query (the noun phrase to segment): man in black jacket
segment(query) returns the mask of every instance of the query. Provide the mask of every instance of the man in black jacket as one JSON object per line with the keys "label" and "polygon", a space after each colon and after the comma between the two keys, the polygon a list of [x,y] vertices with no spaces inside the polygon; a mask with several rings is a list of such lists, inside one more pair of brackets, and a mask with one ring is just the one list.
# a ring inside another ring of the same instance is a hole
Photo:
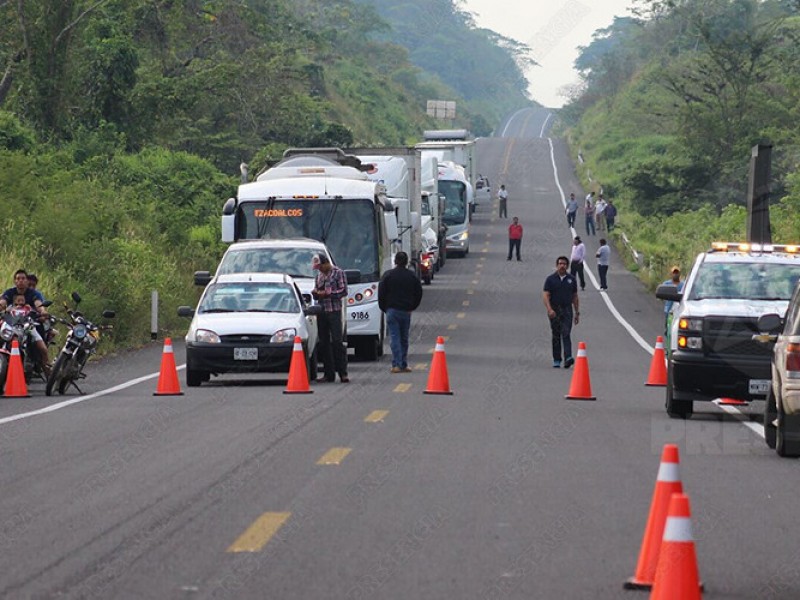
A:
{"label": "man in black jacket", "polygon": [[390,345],[392,353],[392,373],[412,372],[407,363],[411,314],[419,305],[421,301],[423,290],[420,282],[413,272],[407,269],[408,255],[401,251],[396,254],[394,259],[395,267],[383,274],[378,289],[378,300],[380,309],[386,314],[386,320],[390,335]]}

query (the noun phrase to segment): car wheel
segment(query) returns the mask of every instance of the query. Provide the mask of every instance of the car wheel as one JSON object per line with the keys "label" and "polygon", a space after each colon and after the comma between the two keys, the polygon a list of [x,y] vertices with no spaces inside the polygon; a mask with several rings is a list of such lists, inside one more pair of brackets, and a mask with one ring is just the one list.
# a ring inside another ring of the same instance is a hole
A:
{"label": "car wheel", "polygon": [[777,413],[776,442],[775,450],[780,457],[796,457],[800,456],[800,429],[797,424],[800,422],[800,417],[796,416],[787,416],[783,411],[782,406],[776,403]]}
{"label": "car wheel", "polygon": [[199,387],[203,382],[208,380],[206,377],[207,373],[203,371],[196,370],[190,369],[187,366],[186,371],[186,383],[188,387]]}
{"label": "car wheel", "polygon": [[772,449],[776,449],[776,430],[775,421],[777,418],[777,412],[775,395],[771,387],[766,399],[763,418],[764,433],[767,446]]}
{"label": "car wheel", "polygon": [[693,401],[679,400],[674,399],[674,390],[672,372],[672,362],[668,361],[666,393],[666,399],[665,406],[667,414],[672,418],[679,419],[687,419],[691,417],[693,413]]}

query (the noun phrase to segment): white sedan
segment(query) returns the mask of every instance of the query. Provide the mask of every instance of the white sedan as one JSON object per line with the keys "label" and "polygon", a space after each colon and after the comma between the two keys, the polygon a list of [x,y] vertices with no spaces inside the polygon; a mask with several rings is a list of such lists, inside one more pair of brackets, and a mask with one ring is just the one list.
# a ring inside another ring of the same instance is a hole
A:
{"label": "white sedan", "polygon": [[231,372],[289,372],[295,335],[301,338],[310,381],[316,378],[318,335],[316,317],[322,311],[321,307],[308,305],[293,279],[289,275],[270,273],[240,273],[220,276],[213,279],[204,291],[196,310],[186,306],[178,308],[178,315],[193,317],[186,339],[186,382],[189,387],[199,386],[211,376]]}

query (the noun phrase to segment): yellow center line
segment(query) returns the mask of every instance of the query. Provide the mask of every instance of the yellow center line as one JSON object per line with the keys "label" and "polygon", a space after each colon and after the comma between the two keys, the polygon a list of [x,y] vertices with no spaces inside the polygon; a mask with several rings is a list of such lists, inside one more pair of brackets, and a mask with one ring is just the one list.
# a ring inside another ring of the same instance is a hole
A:
{"label": "yellow center line", "polygon": [[457,313],[456,318],[461,319],[465,318],[466,314],[465,312],[459,312],[461,313]]}
{"label": "yellow center line", "polygon": [[459,327],[458,326],[457,324],[451,324],[449,325],[448,326],[448,330],[455,330]]}
{"label": "yellow center line", "polygon": [[227,552],[257,552],[261,550],[277,532],[286,520],[291,516],[291,512],[268,512],[263,514],[254,522],[248,528],[227,550]]}
{"label": "yellow center line", "polygon": [[479,281],[477,280],[472,280],[471,284],[475,285],[479,284]]}
{"label": "yellow center line", "polygon": [[398,385],[394,388],[394,392],[403,393],[409,391],[412,385],[411,383],[402,383]]}
{"label": "yellow center line", "polygon": [[480,257],[480,261],[485,261],[486,259],[486,257]]}
{"label": "yellow center line", "polygon": [[363,421],[370,423],[374,423],[383,422],[384,418],[388,415],[389,411],[385,410],[375,410],[366,417]]}
{"label": "yellow center line", "polygon": [[482,253],[487,253],[488,251],[488,249],[486,248],[484,248],[482,249],[481,250]]}
{"label": "yellow center line", "polygon": [[428,363],[417,363],[414,367],[415,370],[426,370],[428,367]]}
{"label": "yellow center line", "polygon": [[466,291],[467,295],[474,295],[474,290],[470,289]]}
{"label": "yellow center line", "polygon": [[469,300],[465,300],[462,302],[462,306],[466,307],[470,306],[470,302]]}
{"label": "yellow center line", "polygon": [[327,452],[318,460],[316,464],[321,465],[339,465],[346,456],[351,452],[352,448],[336,447],[331,449]]}

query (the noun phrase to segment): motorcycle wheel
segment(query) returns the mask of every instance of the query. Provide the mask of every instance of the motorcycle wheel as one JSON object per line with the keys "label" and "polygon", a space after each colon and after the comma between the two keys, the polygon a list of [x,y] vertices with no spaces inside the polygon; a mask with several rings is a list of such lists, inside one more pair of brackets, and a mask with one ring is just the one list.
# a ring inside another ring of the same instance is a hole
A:
{"label": "motorcycle wheel", "polygon": [[3,393],[7,375],[8,367],[8,363],[9,357],[4,353],[0,353],[0,393]]}
{"label": "motorcycle wheel", "polygon": [[72,358],[62,353],[58,357],[52,368],[50,375],[48,378],[45,391],[47,396],[51,396],[57,383],[59,393],[63,395],[69,382],[64,376],[67,366],[67,362]]}

